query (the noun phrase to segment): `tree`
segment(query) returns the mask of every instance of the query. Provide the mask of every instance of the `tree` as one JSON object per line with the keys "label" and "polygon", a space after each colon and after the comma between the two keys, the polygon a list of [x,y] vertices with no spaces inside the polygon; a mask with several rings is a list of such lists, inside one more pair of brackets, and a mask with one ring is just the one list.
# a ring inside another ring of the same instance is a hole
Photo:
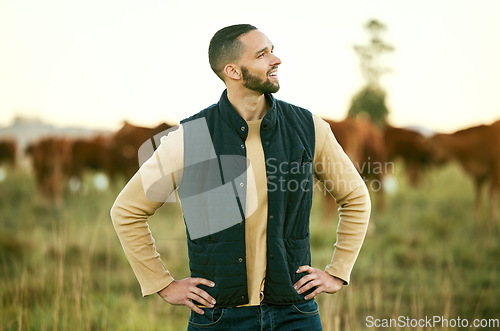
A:
{"label": "tree", "polygon": [[386,123],[386,119],[389,112],[385,104],[386,93],[380,84],[380,79],[382,75],[390,72],[390,68],[384,67],[381,63],[381,57],[384,53],[394,51],[393,47],[382,40],[380,36],[383,31],[386,30],[386,26],[382,23],[376,20],[371,20],[364,26],[370,36],[370,42],[366,45],[354,45],[354,49],[360,59],[360,69],[366,84],[353,98],[348,113],[348,117],[355,117],[361,115],[367,116],[374,123],[378,126],[382,126]]}
{"label": "tree", "polygon": [[353,98],[348,113],[348,117],[366,116],[377,126],[382,128],[386,122],[386,118],[388,114],[388,110],[385,104],[385,98],[386,94],[385,91],[378,86],[373,84],[366,84]]}

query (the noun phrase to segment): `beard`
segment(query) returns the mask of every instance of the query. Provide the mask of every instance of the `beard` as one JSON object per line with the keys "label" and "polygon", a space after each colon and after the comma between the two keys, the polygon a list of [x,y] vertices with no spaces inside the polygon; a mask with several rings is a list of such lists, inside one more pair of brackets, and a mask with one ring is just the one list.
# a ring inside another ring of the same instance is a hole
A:
{"label": "beard", "polygon": [[247,68],[242,66],[241,69],[242,70],[243,86],[249,89],[263,94],[270,93],[276,93],[280,88],[279,83],[272,83],[268,77],[265,81],[257,76],[250,73]]}

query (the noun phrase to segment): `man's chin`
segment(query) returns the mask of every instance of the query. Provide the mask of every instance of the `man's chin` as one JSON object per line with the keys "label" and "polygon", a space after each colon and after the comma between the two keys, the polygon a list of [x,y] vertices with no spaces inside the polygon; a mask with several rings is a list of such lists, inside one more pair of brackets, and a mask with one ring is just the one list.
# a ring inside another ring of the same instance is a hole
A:
{"label": "man's chin", "polygon": [[252,82],[247,80],[243,85],[244,86],[249,89],[263,94],[270,93],[276,93],[280,88],[279,82],[271,82],[269,79],[263,83],[259,84],[251,84]]}
{"label": "man's chin", "polygon": [[270,81],[270,83],[267,89],[268,89],[267,93],[275,93],[279,91],[280,87],[280,86],[279,82],[275,82],[271,83]]}

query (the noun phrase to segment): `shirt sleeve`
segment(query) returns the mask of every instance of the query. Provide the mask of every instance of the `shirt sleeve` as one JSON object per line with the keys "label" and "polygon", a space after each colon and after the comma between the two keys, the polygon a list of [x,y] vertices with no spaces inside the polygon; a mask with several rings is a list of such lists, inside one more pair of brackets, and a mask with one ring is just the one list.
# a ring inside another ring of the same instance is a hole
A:
{"label": "shirt sleeve", "polygon": [[314,162],[315,177],[323,184],[325,188],[333,197],[339,206],[339,220],[337,230],[337,240],[334,246],[333,256],[330,264],[326,266],[325,272],[343,280],[345,284],[349,284],[351,272],[365,237],[370,215],[371,207],[369,194],[365,183],[352,163],[335,138],[328,123],[317,116],[313,114],[316,136],[316,144]]}
{"label": "shirt sleeve", "polygon": [[161,260],[148,225],[149,218],[171,197],[181,180],[183,156],[183,135],[182,126],[178,129],[161,138],[161,144],[153,154],[140,168],[119,194],[111,209],[111,219],[124,251],[140,285],[143,296],[154,294],[169,285],[174,279]]}

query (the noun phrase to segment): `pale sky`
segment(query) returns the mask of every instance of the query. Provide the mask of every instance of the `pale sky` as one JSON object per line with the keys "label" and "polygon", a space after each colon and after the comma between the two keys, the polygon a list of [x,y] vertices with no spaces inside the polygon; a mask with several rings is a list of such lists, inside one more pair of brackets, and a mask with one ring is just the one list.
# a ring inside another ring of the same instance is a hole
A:
{"label": "pale sky", "polygon": [[344,119],[353,94],[364,85],[352,45],[368,43],[368,35],[362,27],[369,19],[378,19],[389,28],[382,38],[397,50],[382,60],[394,71],[381,81],[388,94],[389,121],[396,126],[418,125],[434,130],[447,132],[500,119],[500,0],[424,0],[284,1],[249,1],[87,0],[83,1],[59,0],[0,0],[0,127],[9,125],[16,116],[35,117],[59,126],[78,126],[118,129],[124,119],[139,125],[155,125],[161,121],[176,122],[201,110],[218,101],[224,85],[211,71],[208,62],[207,50],[210,38],[219,29],[230,24],[249,23],[256,26],[269,37],[275,46],[275,53],[283,62],[279,69],[281,89],[275,97],[308,109],[318,115],[335,119]]}

